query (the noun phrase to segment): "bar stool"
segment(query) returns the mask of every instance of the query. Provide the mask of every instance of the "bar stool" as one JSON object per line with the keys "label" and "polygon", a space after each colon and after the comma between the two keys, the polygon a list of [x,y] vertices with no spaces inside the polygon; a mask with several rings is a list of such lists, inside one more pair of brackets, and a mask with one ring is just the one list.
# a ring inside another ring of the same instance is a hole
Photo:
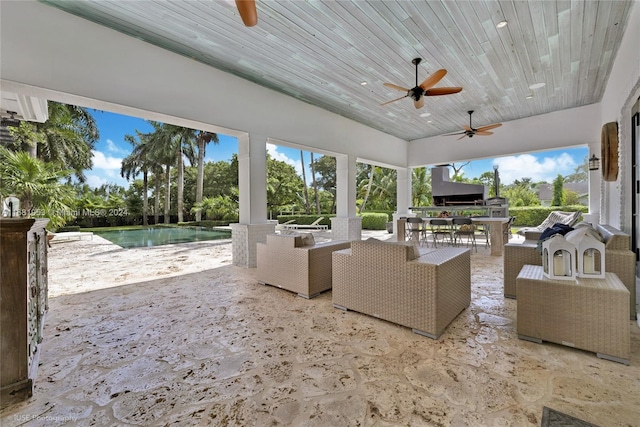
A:
{"label": "bar stool", "polygon": [[471,242],[472,248],[476,247],[474,248],[477,253],[477,246],[475,236],[475,226],[470,218],[453,218],[452,221],[453,226],[454,244],[456,244],[459,238],[461,243],[464,235],[467,237],[467,248]]}
{"label": "bar stool", "polygon": [[422,245],[423,242],[428,244],[426,238],[426,228],[423,221],[421,217],[409,217],[406,224],[407,230],[407,235],[409,240],[413,240]]}
{"label": "bar stool", "polygon": [[430,220],[430,227],[434,243],[434,247],[438,247],[437,246],[438,237],[441,237],[443,244],[447,239],[449,242],[449,244],[453,244],[452,232],[449,220],[445,219],[434,218]]}

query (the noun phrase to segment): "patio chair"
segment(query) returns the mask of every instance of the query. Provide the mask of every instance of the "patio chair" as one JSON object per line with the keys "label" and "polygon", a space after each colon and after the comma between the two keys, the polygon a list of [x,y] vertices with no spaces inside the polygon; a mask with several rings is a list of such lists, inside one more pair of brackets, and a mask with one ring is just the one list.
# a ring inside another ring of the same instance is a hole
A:
{"label": "patio chair", "polygon": [[453,241],[451,225],[451,221],[446,219],[441,219],[435,218],[430,220],[430,231],[433,237],[434,247],[437,247],[438,238],[440,238],[443,244],[447,239],[449,242],[449,244],[453,244]]}
{"label": "patio chair", "polygon": [[579,220],[582,214],[581,212],[574,212],[552,211],[544,221],[539,225],[535,227],[522,227],[519,231],[518,229],[518,234],[525,236],[525,232],[537,232],[541,233],[546,229],[553,226],[554,224],[559,223],[566,225],[571,226],[575,225]]}
{"label": "patio chair", "polygon": [[[490,242],[489,227],[487,224],[475,224],[475,230],[477,239],[479,237],[480,237],[484,239],[485,243],[485,248],[488,248],[490,246]],[[487,215],[475,215],[470,218],[489,218],[489,216]]]}
{"label": "patio chair", "polygon": [[477,253],[477,246],[475,236],[475,226],[470,218],[453,218],[452,221],[453,230],[454,244],[459,246],[458,240],[459,238],[461,243],[465,235],[467,238],[467,248],[471,242],[471,246]]}
{"label": "patio chair", "polygon": [[503,234],[504,232],[503,238],[505,243],[508,243],[509,241],[513,236],[511,229],[516,218],[515,216],[511,216],[509,220],[505,225],[504,223]]}
{"label": "patio chair", "polygon": [[277,230],[281,230],[286,229],[286,226],[295,222],[295,220],[294,219],[281,223],[277,224],[276,227]]}
{"label": "patio chair", "polygon": [[319,224],[325,217],[320,217],[310,224],[283,224],[283,229],[294,230],[304,229],[313,230],[327,230],[329,225]]}
{"label": "patio chair", "polygon": [[93,238],[93,232],[54,232],[46,230],[47,242],[48,247],[51,247],[51,243],[55,238],[55,242],[68,241],[73,239],[82,240],[87,236],[91,241]]}
{"label": "patio chair", "polygon": [[406,230],[408,239],[416,242],[421,245],[424,241],[428,245],[426,232],[427,230],[425,224],[422,218],[418,217],[409,217],[406,221]]}

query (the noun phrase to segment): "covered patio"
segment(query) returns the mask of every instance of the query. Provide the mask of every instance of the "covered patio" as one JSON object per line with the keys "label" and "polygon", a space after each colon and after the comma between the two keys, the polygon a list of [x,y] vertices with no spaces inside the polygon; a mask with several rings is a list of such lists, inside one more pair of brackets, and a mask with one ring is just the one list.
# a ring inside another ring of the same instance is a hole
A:
{"label": "covered patio", "polygon": [[[616,181],[602,181],[599,170],[590,172],[589,214],[629,234],[635,234],[634,204],[637,102],[640,97],[640,5],[634,1],[604,80],[599,80],[602,98],[584,104],[513,117],[499,116],[504,125],[487,142],[459,143],[443,134],[452,128],[424,131],[419,135],[374,124],[287,95],[194,60],[195,56],[179,54],[39,2],[1,2],[0,72],[2,92],[107,110],[238,137],[239,147],[240,222],[234,225],[229,264],[182,276],[131,283],[51,298],[34,398],[2,413],[3,424],[58,425],[168,424],[191,425],[540,425],[544,405],[599,425],[633,425],[640,417],[640,330],[632,322],[630,367],[597,358],[591,353],[546,343],[542,345],[518,340],[515,330],[515,302],[502,297],[502,260],[481,249],[472,258],[472,301],[438,341],[421,337],[404,328],[365,316],[332,308],[330,291],[310,301],[256,283],[256,245],[276,227],[267,221],[266,190],[266,143],[311,149],[337,158],[337,217],[332,220],[331,239],[359,240],[366,235],[356,214],[356,162],[363,162],[397,169],[397,216],[408,215],[411,197],[411,168],[459,161],[581,145],[600,156],[601,126],[612,121],[619,124],[619,172]],[[428,127],[415,115],[404,117],[402,110],[376,112],[376,120],[405,121],[419,129]],[[51,253],[52,269],[71,255],[54,247]],[[472,107],[449,102],[447,113]],[[567,66],[567,79],[578,82],[579,76],[571,73],[574,62]],[[64,243],[90,246],[100,239]],[[518,95],[511,92],[500,96],[507,100]],[[285,67],[292,59],[276,59]]]}
{"label": "covered patio", "polygon": [[[462,105],[477,106],[490,94],[481,86],[468,85],[466,91],[437,100],[446,113],[437,118],[443,126],[428,125],[419,116],[420,110],[369,108],[362,112],[353,100],[351,110],[338,104],[321,108],[299,95],[299,100],[268,88],[274,83],[256,84],[210,66],[204,56],[199,63],[186,56],[189,52],[152,40],[150,44],[128,35],[131,31],[119,26],[120,19],[101,21],[98,11],[83,10],[79,1],[72,13],[115,27],[116,31],[37,1],[2,3],[2,93],[15,93],[24,98],[47,99],[237,136],[239,144],[240,222],[234,229],[234,265],[255,267],[255,244],[274,229],[267,221],[266,192],[266,143],[276,143],[337,157],[337,216],[332,227],[336,238],[349,240],[360,238],[360,219],[356,216],[355,177],[357,161],[397,169],[397,214],[407,215],[411,197],[411,168],[416,167],[587,144],[591,154],[600,155],[600,130],[604,123],[618,121],[620,170],[616,182],[602,182],[599,172],[590,172],[589,213],[622,230],[632,232],[632,139],[631,124],[632,109],[640,93],[637,41],[639,12],[635,3],[612,2],[616,12],[611,12],[612,28],[625,30],[609,41],[610,56],[602,56],[603,63],[589,63],[589,54],[580,56],[584,67],[603,67],[598,80],[590,80],[602,98],[592,99],[593,89],[581,86],[575,92],[560,83],[532,103],[517,95],[491,94],[490,101],[504,109],[497,121],[504,121],[498,133],[481,142],[473,137],[461,142],[441,134],[459,129],[454,113]],[[238,24],[226,32],[234,46],[248,37],[257,42],[261,37]],[[519,92],[533,83],[512,78],[502,84]],[[210,19],[235,20],[228,10],[220,11]],[[516,53],[527,51],[525,39],[515,39]],[[294,65],[282,61],[272,72],[285,72]],[[552,8],[563,18],[569,13],[560,2]],[[465,67],[457,79],[460,83],[475,72]],[[523,66],[526,80],[543,78]],[[367,96],[369,104],[384,95],[371,90]],[[567,92],[568,104],[553,95],[555,91]],[[274,53],[285,46],[267,38]],[[271,11],[276,17],[296,12],[292,10]],[[280,37],[286,33],[285,29],[269,29]],[[585,11],[595,20],[598,8]],[[143,25],[158,25],[152,17]],[[376,63],[381,74],[388,66]],[[449,62],[446,55],[433,61]],[[361,66],[373,63],[364,58]],[[606,31],[598,38],[604,43]],[[621,28],[617,19],[626,20]],[[299,87],[313,88],[301,82]],[[297,92],[293,87],[282,91]],[[576,42],[583,35],[575,33]],[[297,46],[303,50],[304,39]]]}

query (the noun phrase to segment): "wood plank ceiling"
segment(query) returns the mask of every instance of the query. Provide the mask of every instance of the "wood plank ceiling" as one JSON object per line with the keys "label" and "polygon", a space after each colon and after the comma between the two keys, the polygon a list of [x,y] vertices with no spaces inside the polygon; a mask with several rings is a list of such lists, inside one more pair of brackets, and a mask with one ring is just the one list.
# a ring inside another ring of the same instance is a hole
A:
{"label": "wood plank ceiling", "polygon": [[[258,26],[245,28],[232,1],[212,0],[171,1],[76,0],[72,1],[42,0],[47,4],[268,87],[406,140],[411,140],[457,131],[468,122],[467,110],[475,110],[472,123],[476,127],[586,105],[600,101],[628,19],[632,1],[585,1],[581,0],[485,1],[388,0],[382,1],[257,0]],[[387,82],[410,88],[415,85],[415,68],[411,61],[415,57],[424,58],[419,67],[419,82],[441,67],[449,72],[437,86],[463,86],[460,94],[427,98],[423,108],[417,111],[409,97],[385,106],[379,105],[404,94],[382,86]],[[529,89],[534,83],[546,83],[541,89]],[[500,29],[495,24],[507,20],[507,26]]]}

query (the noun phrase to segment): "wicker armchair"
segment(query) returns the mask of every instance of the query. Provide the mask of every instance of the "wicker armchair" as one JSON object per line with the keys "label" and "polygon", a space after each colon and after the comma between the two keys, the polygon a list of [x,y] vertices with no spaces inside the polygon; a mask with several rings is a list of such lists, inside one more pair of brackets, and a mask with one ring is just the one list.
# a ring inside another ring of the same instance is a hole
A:
{"label": "wicker armchair", "polygon": [[[635,253],[630,250],[632,237],[609,225],[596,225],[596,230],[603,236],[605,245],[605,267],[607,272],[615,273],[630,292],[630,310],[631,320],[636,318]],[[525,264],[536,265],[542,265],[542,258],[537,248],[537,243],[541,233],[530,231],[525,234],[525,241],[521,243],[509,243],[504,246],[504,296],[510,298],[516,298],[516,278]]]}
{"label": "wicker armchair", "polygon": [[315,244],[311,232],[304,235],[285,235],[275,234],[267,235],[266,243],[257,243],[257,278],[260,283],[276,286],[296,293],[300,296],[306,298],[312,298],[324,291],[331,289],[332,281],[331,255],[333,251],[351,247],[349,241],[334,241]]}
{"label": "wicker armchair", "polygon": [[414,245],[404,245],[398,242],[353,241],[350,249],[333,252],[333,288],[332,293],[333,303],[336,308],[352,310],[379,318],[411,328],[416,333],[436,339],[443,333],[445,329],[470,303],[471,292],[470,275],[470,250],[460,248],[420,249],[418,254]]}

